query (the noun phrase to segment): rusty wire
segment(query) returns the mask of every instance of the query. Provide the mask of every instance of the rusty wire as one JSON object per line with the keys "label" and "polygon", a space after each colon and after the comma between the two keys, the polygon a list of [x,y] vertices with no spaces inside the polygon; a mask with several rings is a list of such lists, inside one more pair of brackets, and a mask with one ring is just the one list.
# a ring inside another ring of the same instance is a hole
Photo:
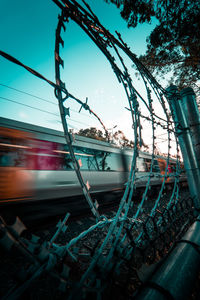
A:
{"label": "rusty wire", "polygon": [[[92,290],[96,295],[96,299],[101,299],[109,284],[112,280],[108,277],[113,278],[119,274],[124,265],[132,264],[132,269],[138,269],[144,262],[153,263],[158,256],[163,257],[170,246],[175,240],[175,236],[181,230],[182,225],[186,226],[193,216],[192,199],[185,199],[180,202],[179,191],[180,159],[177,136],[175,136],[176,146],[176,169],[172,191],[168,203],[164,205],[162,201],[167,179],[169,178],[168,171],[169,162],[171,155],[171,135],[174,135],[174,124],[170,118],[165,89],[161,86],[147,69],[137,58],[124,41],[118,32],[116,37],[103,27],[87,3],[83,1],[85,8],[74,0],[53,0],[61,10],[56,31],[55,54],[55,63],[56,83],[52,82],[36,71],[20,62],[16,59],[0,50],[0,55],[16,64],[21,66],[39,78],[44,80],[54,88],[55,95],[58,100],[64,132],[76,173],[86,199],[96,219],[96,223],[63,246],[55,244],[56,236],[65,229],[68,215],[60,225],[56,235],[48,242],[40,244],[37,238],[32,237],[29,240],[13,233],[7,225],[5,220],[2,221],[1,230],[12,240],[12,245],[16,244],[31,257],[35,266],[25,278],[24,283],[10,290],[7,296],[16,296],[23,292],[33,280],[42,274],[45,270],[49,270],[56,278],[63,279],[61,275],[54,269],[59,261],[69,269],[71,268],[63,262],[67,257],[76,264],[80,259],[80,252],[79,243],[82,239],[96,230],[106,231],[105,237],[96,242],[91,251],[87,268],[82,272],[80,280],[76,282],[71,282],[70,275],[65,275],[64,282],[69,288],[67,295],[68,299],[77,299],[77,297],[89,294]],[[107,132],[102,120],[89,106],[87,102],[82,101],[69,93],[61,79],[60,68],[63,64],[63,60],[60,55],[60,46],[64,46],[64,42],[61,36],[66,24],[70,19],[80,26],[103,53],[110,64],[119,82],[124,88],[128,102],[133,125],[134,145],[132,162],[128,181],[116,215],[109,219],[99,213],[97,205],[90,195],[88,186],[83,180],[78,162],[73,151],[72,140],[66,119],[70,112],[64,105],[70,97],[84,108],[96,117]],[[139,148],[143,145],[141,118],[151,122],[152,130],[152,159],[145,189],[138,207],[132,200],[136,190],[137,165],[136,164],[139,153]],[[152,207],[145,213],[145,205],[150,200],[151,182],[155,157],[156,125],[167,131],[168,139],[168,149],[164,174],[160,175],[162,181],[159,193]],[[120,51],[130,59],[141,75],[146,91],[146,101],[134,86],[133,82]],[[165,118],[157,115],[154,110],[154,103],[156,97],[163,111]],[[149,115],[142,114],[140,110],[140,103],[144,104]],[[186,223],[186,211],[191,217]],[[46,256],[41,254],[42,250],[46,250]],[[120,66],[116,62],[116,57],[120,62]],[[35,254],[35,247],[38,249]],[[114,51],[113,55],[110,50]]]}

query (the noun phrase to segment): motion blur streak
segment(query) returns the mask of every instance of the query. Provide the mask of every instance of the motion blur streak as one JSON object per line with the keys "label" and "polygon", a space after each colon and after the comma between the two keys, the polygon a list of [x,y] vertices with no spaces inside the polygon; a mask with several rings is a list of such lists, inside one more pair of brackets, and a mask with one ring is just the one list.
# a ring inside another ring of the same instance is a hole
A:
{"label": "motion blur streak", "polygon": [[[76,176],[71,157],[62,132],[49,129],[4,118],[0,118],[0,202],[31,200],[43,200],[82,195],[82,191]],[[111,192],[117,189],[124,190],[127,183],[129,171],[131,167],[133,149],[122,149],[113,144],[76,135],[73,144],[75,156],[79,164],[84,179],[90,189],[91,193],[104,193]],[[176,169],[176,160],[171,157],[167,167],[167,157],[155,156],[152,171],[151,168],[152,154],[139,151],[139,155],[136,164],[137,168],[136,173],[136,188],[144,188],[150,175],[150,185],[161,185],[166,176],[166,183],[173,183],[175,179]],[[183,170],[180,181],[186,180]]]}
{"label": "motion blur streak", "polygon": [[6,202],[9,200],[15,201],[16,200],[30,199],[32,197],[33,187],[33,179],[31,175],[27,170],[27,152],[31,148],[27,145],[32,135],[28,132],[24,132],[20,130],[12,129],[8,128],[0,127],[0,198],[1,202]]}

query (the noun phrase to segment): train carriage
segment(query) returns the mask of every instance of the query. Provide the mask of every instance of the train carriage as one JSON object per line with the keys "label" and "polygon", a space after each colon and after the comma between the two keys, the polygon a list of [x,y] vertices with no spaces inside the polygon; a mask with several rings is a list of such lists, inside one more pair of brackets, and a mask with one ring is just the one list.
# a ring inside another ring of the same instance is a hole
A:
{"label": "train carriage", "polygon": [[[72,164],[69,152],[68,145],[66,145],[63,132],[49,129],[4,118],[0,118],[0,202],[26,200],[42,200],[81,195],[82,191]],[[99,193],[124,189],[128,178],[133,153],[133,149],[121,149],[109,143],[93,139],[80,136],[76,136],[73,142],[75,155],[79,163],[81,171],[84,181],[89,183],[91,193]],[[148,153],[140,152],[137,161],[136,186],[141,187],[145,187],[149,174],[152,156]],[[162,176],[165,172],[166,164],[166,158],[158,156],[154,160],[151,179],[151,185],[158,185],[162,183]],[[174,159],[170,159],[170,163],[168,169],[168,173],[174,174],[176,162]],[[173,183],[174,178],[170,175],[167,181]]]}

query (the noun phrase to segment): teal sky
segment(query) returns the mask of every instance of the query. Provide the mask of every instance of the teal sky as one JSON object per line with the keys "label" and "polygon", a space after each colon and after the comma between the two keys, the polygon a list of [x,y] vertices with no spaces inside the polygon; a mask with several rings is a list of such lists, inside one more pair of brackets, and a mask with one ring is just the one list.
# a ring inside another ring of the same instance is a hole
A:
{"label": "teal sky", "polygon": [[[117,129],[121,129],[129,136],[131,126],[128,111],[123,108],[128,105],[123,88],[118,82],[107,60],[97,47],[77,25],[70,20],[66,25],[66,31],[61,35],[65,43],[60,55],[64,60],[64,69],[61,76],[69,92],[83,101],[88,97],[88,104],[101,118],[106,126],[110,128],[117,124]],[[54,55],[55,33],[58,17],[60,10],[51,0],[37,0],[28,2],[24,0],[12,1],[4,1],[0,0],[0,23],[1,49],[42,74],[49,79],[55,82],[54,65]],[[35,77],[22,68],[0,57],[1,70],[0,75],[0,116],[61,130],[60,118],[58,112],[57,101],[54,95],[54,90],[45,82]],[[89,4],[103,25],[114,34],[116,30],[120,32],[124,40],[135,54],[139,55],[145,53],[146,47],[146,38],[154,28],[156,23],[139,25],[135,28],[127,29],[127,23],[120,17],[120,11],[112,4],[108,4],[101,0],[87,0]],[[76,129],[94,126],[101,126],[87,112],[77,113],[80,107],[70,99],[66,105],[72,110],[68,125]],[[21,92],[28,93],[52,102],[48,103],[40,99],[28,95]],[[143,90],[142,84],[135,81],[134,84],[138,89]],[[12,100],[35,108],[35,109],[12,102]],[[132,62],[127,62],[130,66]]]}

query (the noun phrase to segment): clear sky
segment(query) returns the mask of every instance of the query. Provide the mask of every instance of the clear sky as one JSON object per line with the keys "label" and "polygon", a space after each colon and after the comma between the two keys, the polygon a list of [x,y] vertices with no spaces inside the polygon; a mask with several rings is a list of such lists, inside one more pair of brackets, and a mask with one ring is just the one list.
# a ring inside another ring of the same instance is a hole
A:
{"label": "clear sky", "polygon": [[[71,19],[66,25],[66,32],[63,32],[62,37],[65,43],[64,48],[61,52],[61,56],[64,60],[64,70],[62,70],[61,77],[70,93],[84,101],[88,97],[88,104],[101,118],[108,128],[118,125],[116,129],[122,129],[130,139],[132,133],[130,117],[128,111],[124,108],[128,103],[123,88],[118,82],[107,60],[94,43],[88,37]],[[42,74],[55,83],[54,62],[54,55],[55,33],[58,17],[60,10],[51,0],[39,0],[31,1],[20,0],[16,1],[0,1],[0,23],[1,49]],[[22,68],[0,57],[1,70],[0,75],[0,116],[55,129],[62,129],[57,104],[53,88],[43,81],[32,75]],[[116,30],[120,32],[124,40],[136,55],[144,54],[146,49],[146,38],[154,28],[156,23],[139,25],[135,28],[127,28],[127,23],[120,17],[120,11],[112,4],[108,4],[101,0],[87,0],[93,11],[98,17],[101,23],[114,34]],[[70,99],[67,104],[71,109],[71,115],[69,121],[69,126],[76,129],[94,126],[100,127],[97,121],[84,111],[77,113],[80,107]],[[142,92],[143,86],[134,79],[134,85]],[[34,107],[34,109],[17,103],[19,103]],[[51,101],[52,103],[47,102],[43,100]]]}

